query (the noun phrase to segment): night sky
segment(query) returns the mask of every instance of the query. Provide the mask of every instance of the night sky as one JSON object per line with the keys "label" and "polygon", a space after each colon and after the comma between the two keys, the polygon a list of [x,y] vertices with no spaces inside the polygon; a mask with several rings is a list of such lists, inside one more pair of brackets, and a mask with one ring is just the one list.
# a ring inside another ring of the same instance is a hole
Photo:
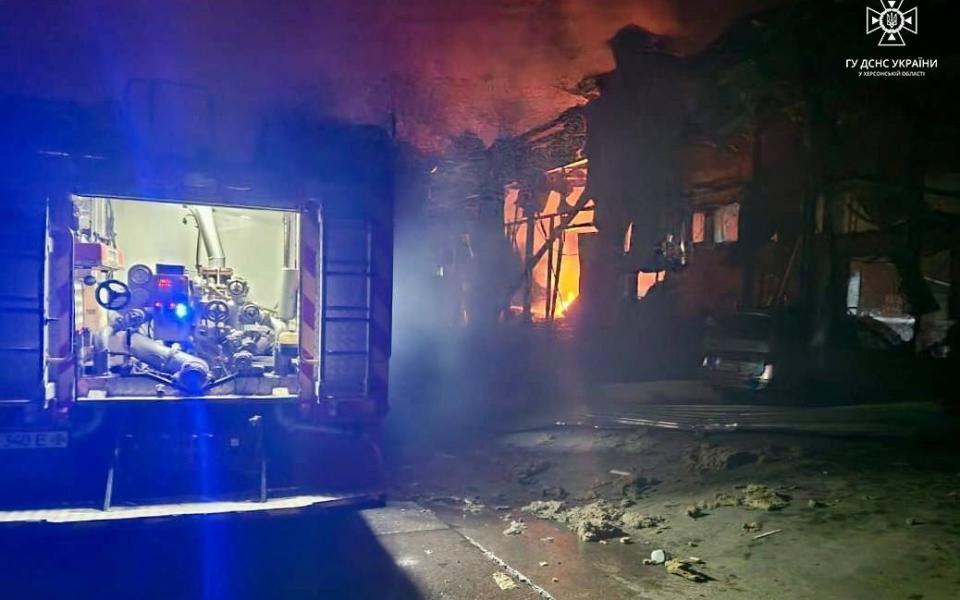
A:
{"label": "night sky", "polygon": [[[741,13],[764,4],[763,0],[617,0],[598,2],[587,0],[478,0],[470,3],[445,0],[241,0],[216,2],[205,0],[53,0],[46,1],[0,0],[0,92],[92,102],[121,97],[124,86],[131,78],[160,79],[204,85],[217,100],[220,128],[243,129],[259,114],[277,107],[308,107],[312,111],[362,122],[386,124],[395,111],[400,136],[426,150],[441,150],[452,136],[466,130],[475,132],[488,142],[548,120],[580,99],[564,91],[585,75],[603,71],[613,66],[605,41],[629,22],[676,37],[675,48],[685,52],[705,45]],[[231,150],[242,156],[248,144],[239,141]]]}

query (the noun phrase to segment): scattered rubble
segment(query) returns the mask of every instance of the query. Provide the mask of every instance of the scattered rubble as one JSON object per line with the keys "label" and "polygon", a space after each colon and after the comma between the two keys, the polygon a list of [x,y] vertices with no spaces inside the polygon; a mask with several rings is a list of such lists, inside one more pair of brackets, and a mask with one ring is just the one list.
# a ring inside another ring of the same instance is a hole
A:
{"label": "scattered rubble", "polygon": [[626,510],[603,499],[583,506],[571,507],[560,501],[534,501],[520,509],[541,519],[556,521],[563,524],[577,533],[578,538],[584,541],[598,541],[616,537],[623,537],[623,528],[638,529],[660,527],[665,523],[665,518],[655,515],[650,515],[634,510]]}
{"label": "scattered rubble", "polygon": [[494,580],[500,589],[506,591],[515,589],[519,586],[508,574],[500,572],[493,573]]}
{"label": "scattered rubble", "polygon": [[813,509],[823,508],[826,507],[826,504],[818,500],[814,499],[809,499],[807,504],[808,508]]}
{"label": "scattered rubble", "polygon": [[549,562],[545,561],[539,561],[538,564],[541,567],[545,567],[549,565]]}
{"label": "scattered rubble", "polygon": [[523,533],[526,529],[526,524],[520,521],[511,520],[508,528],[503,531],[503,535],[519,535]]}
{"label": "scattered rubble", "polygon": [[602,500],[584,506],[571,509],[566,513],[565,520],[566,524],[576,532],[578,538],[582,541],[590,542],[622,535],[620,518],[623,514],[621,510]]}
{"label": "scattered rubble", "polygon": [[692,564],[697,564],[691,560],[681,559],[672,559],[665,562],[667,572],[672,574],[677,575],[698,583],[702,583],[710,580],[711,578],[705,574],[693,568]]}
{"label": "scattered rubble", "polygon": [[715,472],[728,470],[755,463],[760,460],[760,456],[752,452],[735,450],[727,447],[707,444],[701,444],[691,448],[684,457],[684,461],[691,470],[702,472]]}
{"label": "scattered rubble", "polygon": [[754,521],[752,522],[742,523],[742,529],[748,532],[760,531],[762,529],[762,525],[758,522]]}
{"label": "scattered rubble", "polygon": [[743,496],[740,499],[740,504],[746,508],[756,510],[773,511],[782,509],[789,505],[790,500],[790,496],[776,491],[764,485],[750,484],[744,490]]}
{"label": "scattered rubble", "polygon": [[550,500],[546,501],[535,501],[521,508],[521,510],[541,519],[547,520],[564,521],[567,510],[567,506],[564,502],[555,500]]}
{"label": "scattered rubble", "polygon": [[635,529],[642,529],[658,527],[664,524],[665,520],[662,516],[646,514],[635,510],[626,510],[621,515],[620,519],[624,527]]}
{"label": "scattered rubble", "polygon": [[791,497],[788,495],[764,485],[750,484],[741,487],[743,493],[739,496],[735,496],[719,491],[712,500],[702,500],[693,505],[687,506],[685,513],[693,519],[708,515],[707,511],[722,507],[740,506],[752,510],[774,511],[783,509],[789,505]]}
{"label": "scattered rubble", "polygon": [[711,510],[722,507],[736,506],[740,504],[740,498],[731,495],[724,492],[719,492],[715,494],[715,498],[704,507]]}

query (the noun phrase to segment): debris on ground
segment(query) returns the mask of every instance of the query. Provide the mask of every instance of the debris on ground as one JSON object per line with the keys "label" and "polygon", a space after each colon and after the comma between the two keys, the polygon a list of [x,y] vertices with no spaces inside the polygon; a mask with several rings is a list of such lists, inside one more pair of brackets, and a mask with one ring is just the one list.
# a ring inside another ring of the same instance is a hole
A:
{"label": "debris on ground", "polygon": [[552,536],[548,536],[546,537],[540,538],[540,541],[544,543],[551,543],[555,540]]}
{"label": "debris on ground", "polygon": [[912,526],[921,525],[925,524],[925,521],[916,518],[910,517],[911,518],[907,518],[905,522],[908,526]]}
{"label": "debris on ground", "polygon": [[542,460],[533,460],[515,465],[512,470],[515,479],[518,483],[526,485],[531,484],[536,482],[536,477],[546,471],[551,466],[549,462]]}
{"label": "debris on ground", "polygon": [[776,529],[756,535],[752,539],[757,540],[782,532],[782,529]]}
{"label": "debris on ground", "polygon": [[705,508],[711,509],[715,509],[719,507],[723,507],[736,506],[740,503],[740,499],[735,496],[722,492],[717,492],[713,500],[709,502]]}
{"label": "debris on ground", "polygon": [[708,515],[707,511],[715,510],[716,508],[738,506],[742,504],[742,498],[731,495],[724,492],[717,492],[713,500],[702,500],[686,508],[686,514],[692,518],[697,518]]}
{"label": "debris on ground", "polygon": [[613,469],[609,470],[609,474],[625,477],[629,477],[633,474],[628,471],[620,470],[616,469]]}
{"label": "debris on ground", "polygon": [[643,559],[643,563],[649,565],[659,565],[663,564],[667,561],[668,557],[666,553],[663,549],[656,549],[651,552],[649,559]]}
{"label": "debris on ground", "polygon": [[521,508],[521,511],[531,514],[539,519],[560,521],[564,520],[567,512],[567,507],[564,502],[555,500],[550,500],[546,501],[534,501]]}
{"label": "debris on ground", "polygon": [[503,531],[503,535],[519,535],[523,533],[526,529],[526,524],[520,521],[511,520],[508,528]]}
{"label": "debris on ground", "polygon": [[716,493],[713,500],[702,500],[686,509],[687,514],[694,518],[704,515],[702,511],[713,510],[719,507],[740,506],[753,510],[773,511],[782,509],[788,506],[791,500],[791,496],[764,485],[756,484],[750,484],[736,487],[742,492],[738,497],[722,492]]}
{"label": "debris on ground", "polygon": [[762,530],[762,526],[759,522],[753,521],[742,524],[742,529],[748,532],[753,532]]}
{"label": "debris on ground", "polygon": [[814,499],[809,499],[807,504],[808,508],[813,509],[823,508],[826,507],[826,504],[818,500]]}
{"label": "debris on ground", "polygon": [[582,541],[590,542],[622,535],[620,518],[624,512],[607,502],[601,500],[581,507],[574,508],[568,511],[565,518],[566,524],[576,532],[578,538]]}
{"label": "debris on ground", "polygon": [[749,509],[769,511],[780,510],[788,506],[791,498],[787,495],[776,491],[765,485],[750,484],[743,490],[743,494],[740,500],[740,504]]}
{"label": "debris on ground", "polygon": [[560,501],[535,501],[521,508],[522,511],[546,520],[551,520],[565,525],[576,532],[579,539],[583,541],[599,541],[615,537],[623,537],[623,528],[638,529],[661,527],[666,520],[660,516],[647,514],[634,510],[626,510],[603,499],[583,506],[571,507]]}
{"label": "debris on ground", "polygon": [[683,577],[691,581],[699,583],[705,582],[711,579],[709,576],[693,568],[693,561],[682,559],[672,559],[665,562],[667,572],[676,575]]}
{"label": "debris on ground", "polygon": [[463,501],[464,505],[462,511],[474,514],[482,513],[486,506],[476,501],[464,497]]}
{"label": "debris on ground", "polygon": [[621,544],[631,544],[633,539],[629,536],[624,536],[618,539]]}
{"label": "debris on ground", "polygon": [[500,572],[493,573],[494,580],[500,589],[506,591],[515,589],[519,586],[508,574]]}
{"label": "debris on ground", "polygon": [[549,565],[549,562],[545,561],[539,561],[538,564],[541,567],[545,567]]}
{"label": "debris on ground", "polygon": [[620,520],[624,527],[635,529],[642,529],[658,527],[664,524],[665,520],[662,516],[643,513],[635,510],[626,510],[621,515]]}
{"label": "debris on ground", "polygon": [[702,472],[715,472],[733,469],[758,462],[760,458],[756,453],[745,451],[740,451],[727,447],[708,444],[701,444],[690,449],[684,457],[685,462],[690,470]]}

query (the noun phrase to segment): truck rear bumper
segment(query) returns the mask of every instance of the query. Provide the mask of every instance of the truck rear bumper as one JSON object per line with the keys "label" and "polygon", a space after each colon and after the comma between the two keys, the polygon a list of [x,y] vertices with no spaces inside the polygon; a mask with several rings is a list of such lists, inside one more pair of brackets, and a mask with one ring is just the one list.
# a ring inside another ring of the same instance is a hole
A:
{"label": "truck rear bumper", "polygon": [[[62,435],[70,441],[53,445],[54,430],[11,432],[9,448],[0,452],[0,510],[9,509],[12,520],[22,520],[33,512],[66,520],[76,513],[80,520],[180,514],[199,514],[282,509],[292,502],[294,506],[348,504],[379,497],[384,487],[382,465],[376,425],[359,423],[328,425],[297,418],[297,406],[288,406],[289,411],[267,410],[251,404],[211,405],[199,404],[144,404],[117,406],[118,410],[95,411],[90,419],[79,419]],[[119,517],[103,517],[101,507],[123,512]],[[91,408],[77,406],[74,410],[90,412]]]}
{"label": "truck rear bumper", "polygon": [[142,519],[151,519],[226,514],[259,513],[290,513],[343,507],[347,506],[361,508],[380,506],[384,505],[384,495],[377,493],[359,493],[336,495],[308,495],[271,499],[264,501],[220,501],[112,507],[108,510],[85,508],[69,508],[29,510],[0,511],[0,524],[17,523],[36,523],[40,522],[60,524]]}

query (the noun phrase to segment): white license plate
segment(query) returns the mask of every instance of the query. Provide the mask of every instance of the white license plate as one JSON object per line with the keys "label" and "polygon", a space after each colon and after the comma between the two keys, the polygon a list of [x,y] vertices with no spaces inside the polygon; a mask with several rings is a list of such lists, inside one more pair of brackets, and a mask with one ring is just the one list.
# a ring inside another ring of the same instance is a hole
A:
{"label": "white license plate", "polygon": [[68,446],[69,440],[69,433],[61,431],[46,431],[14,432],[9,431],[5,432],[0,432],[0,450],[33,449],[56,448],[64,448]]}

